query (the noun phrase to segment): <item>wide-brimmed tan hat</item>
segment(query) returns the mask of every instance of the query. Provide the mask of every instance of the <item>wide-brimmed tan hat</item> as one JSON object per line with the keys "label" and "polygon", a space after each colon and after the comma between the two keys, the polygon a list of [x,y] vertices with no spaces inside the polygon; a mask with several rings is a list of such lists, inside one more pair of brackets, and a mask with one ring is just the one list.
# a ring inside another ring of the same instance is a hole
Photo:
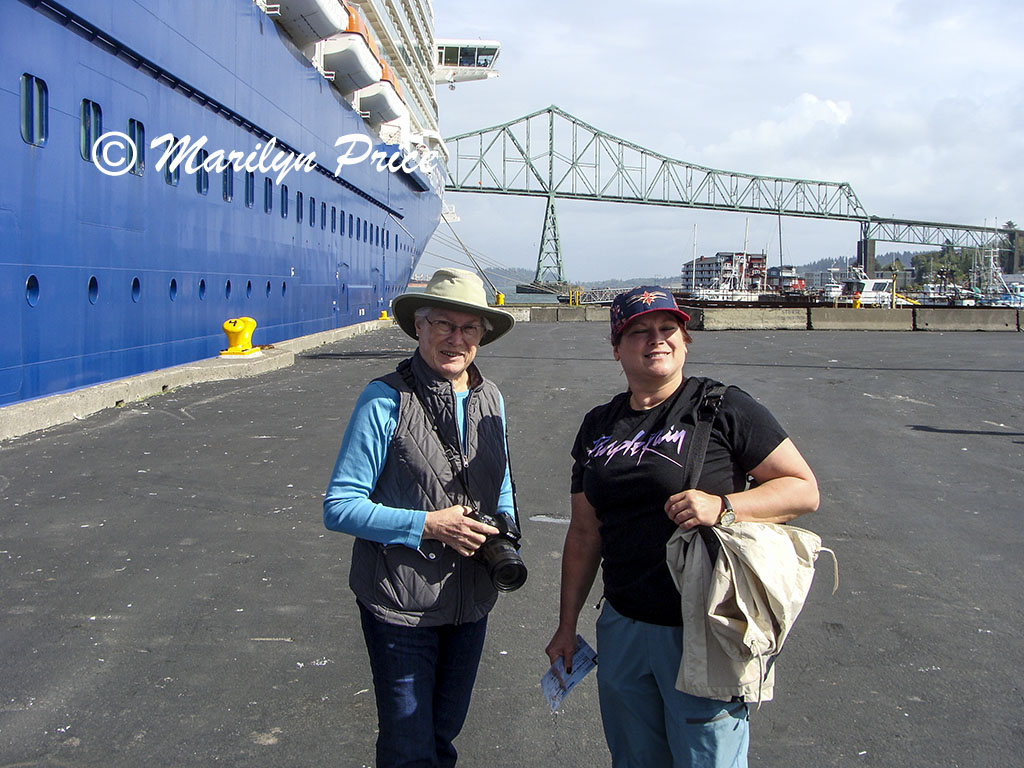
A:
{"label": "wide-brimmed tan hat", "polygon": [[433,274],[423,292],[403,293],[392,300],[392,310],[398,324],[406,334],[413,338],[417,338],[415,326],[415,311],[422,307],[435,307],[473,314],[488,318],[493,328],[484,334],[480,342],[481,346],[493,342],[511,330],[515,322],[514,317],[508,312],[488,306],[482,280],[474,273],[466,270],[451,268],[441,268]]}

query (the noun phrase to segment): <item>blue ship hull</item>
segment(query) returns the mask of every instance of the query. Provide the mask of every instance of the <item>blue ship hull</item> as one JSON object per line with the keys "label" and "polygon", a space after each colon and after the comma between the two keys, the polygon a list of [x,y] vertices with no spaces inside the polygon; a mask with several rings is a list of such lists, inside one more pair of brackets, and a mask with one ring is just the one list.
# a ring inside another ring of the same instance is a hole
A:
{"label": "blue ship hull", "polygon": [[[229,318],[249,316],[258,322],[252,343],[266,344],[376,318],[404,288],[441,216],[439,190],[421,173],[390,172],[365,161],[334,174],[339,136],[364,133],[380,150],[395,151],[368,132],[364,121],[251,0],[65,0],[61,3],[3,0],[5,15],[0,39],[0,158],[0,406],[215,355],[227,346],[222,324]],[[156,169],[162,151],[146,144],[168,132],[176,137],[207,138],[205,150],[253,152],[270,141],[304,154],[316,153],[317,169],[291,172],[279,184],[276,172],[189,173],[181,167],[176,178]],[[109,130],[140,138],[146,154],[141,174],[105,175],[84,155],[86,144]]]}

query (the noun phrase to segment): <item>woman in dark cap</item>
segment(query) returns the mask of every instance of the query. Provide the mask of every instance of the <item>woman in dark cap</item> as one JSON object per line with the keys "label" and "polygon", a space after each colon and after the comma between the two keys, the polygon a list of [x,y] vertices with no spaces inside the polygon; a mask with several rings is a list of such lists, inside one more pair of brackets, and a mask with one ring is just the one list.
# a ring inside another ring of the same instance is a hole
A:
{"label": "woman in dark cap", "polygon": [[703,468],[693,488],[683,487],[683,470],[702,395],[714,382],[682,373],[690,337],[685,325],[689,319],[666,288],[646,285],[618,295],[611,306],[611,348],[626,377],[628,390],[586,414],[572,449],[571,521],[564,545],[559,625],[546,650],[552,662],[561,656],[569,668],[576,645],[578,616],[601,566],[603,571],[604,605],[597,624],[599,694],[603,724],[614,768],[650,766],[737,768],[747,766],[748,712],[744,700],[722,701],[687,694],[675,689],[684,640],[680,597],[666,561],[666,544],[675,530],[745,521],[781,523],[818,508],[818,489],[813,473],[786,433],[766,409],[737,387],[726,388],[714,420]]}
{"label": "woman in dark cap", "polygon": [[401,294],[391,305],[401,329],[418,341],[418,349],[392,373],[372,381],[360,395],[346,430],[324,501],[325,527],[355,536],[349,582],[357,600],[373,676],[378,713],[377,768],[411,765],[454,766],[458,755],[452,743],[465,721],[485,635],[487,616],[498,596],[489,568],[472,555],[500,529],[474,518],[487,517],[518,534],[507,451],[504,402],[496,386],[482,376],[474,361],[479,346],[493,342],[509,331],[515,322],[511,314],[488,306],[482,282],[473,272],[442,268],[433,275],[424,292]]}

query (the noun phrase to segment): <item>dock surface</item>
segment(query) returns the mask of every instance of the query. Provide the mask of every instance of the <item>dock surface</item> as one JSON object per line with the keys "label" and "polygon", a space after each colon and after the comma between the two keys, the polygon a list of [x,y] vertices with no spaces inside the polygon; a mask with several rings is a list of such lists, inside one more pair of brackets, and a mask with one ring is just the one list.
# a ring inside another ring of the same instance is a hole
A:
{"label": "dock surface", "polygon": [[[0,766],[164,767],[197,766],[372,766],[376,719],[372,685],[354,599],[346,585],[351,539],[323,529],[321,500],[348,416],[362,387],[410,354],[414,343],[395,329],[372,332],[299,355],[293,366],[249,379],[197,384],[0,444]],[[817,532],[839,557],[840,585],[832,596],[832,562],[823,554],[808,602],[776,664],[776,698],[752,713],[750,765],[919,767],[1020,765],[1023,737],[1024,600],[1024,334],[761,331],[696,332],[685,371],[739,385],[770,407],[808,459],[821,484],[821,509],[796,523]],[[561,546],[568,518],[569,450],[583,413],[624,389],[625,381],[611,356],[604,323],[522,323],[506,338],[481,350],[476,362],[505,394],[529,580],[523,589],[501,597],[493,613],[469,718],[457,745],[464,766],[609,766],[592,675],[573,692],[552,716],[537,684],[548,663],[543,650],[556,624]],[[593,644],[596,609],[581,616],[581,633]]]}

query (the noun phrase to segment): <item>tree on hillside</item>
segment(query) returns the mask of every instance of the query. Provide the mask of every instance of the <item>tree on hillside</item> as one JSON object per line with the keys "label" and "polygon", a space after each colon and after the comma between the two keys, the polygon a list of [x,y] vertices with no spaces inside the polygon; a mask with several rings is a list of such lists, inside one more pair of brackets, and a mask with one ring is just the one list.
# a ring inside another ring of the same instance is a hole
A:
{"label": "tree on hillside", "polygon": [[918,283],[928,282],[936,280],[964,283],[968,280],[978,249],[968,248],[956,248],[948,239],[939,251],[923,252],[912,255],[911,265],[918,277]]}
{"label": "tree on hillside", "polygon": [[911,267],[914,271],[917,278],[917,284],[922,284],[926,282],[934,282],[940,279],[939,272],[945,269],[945,264],[942,251],[929,251],[912,254],[910,260]]}

